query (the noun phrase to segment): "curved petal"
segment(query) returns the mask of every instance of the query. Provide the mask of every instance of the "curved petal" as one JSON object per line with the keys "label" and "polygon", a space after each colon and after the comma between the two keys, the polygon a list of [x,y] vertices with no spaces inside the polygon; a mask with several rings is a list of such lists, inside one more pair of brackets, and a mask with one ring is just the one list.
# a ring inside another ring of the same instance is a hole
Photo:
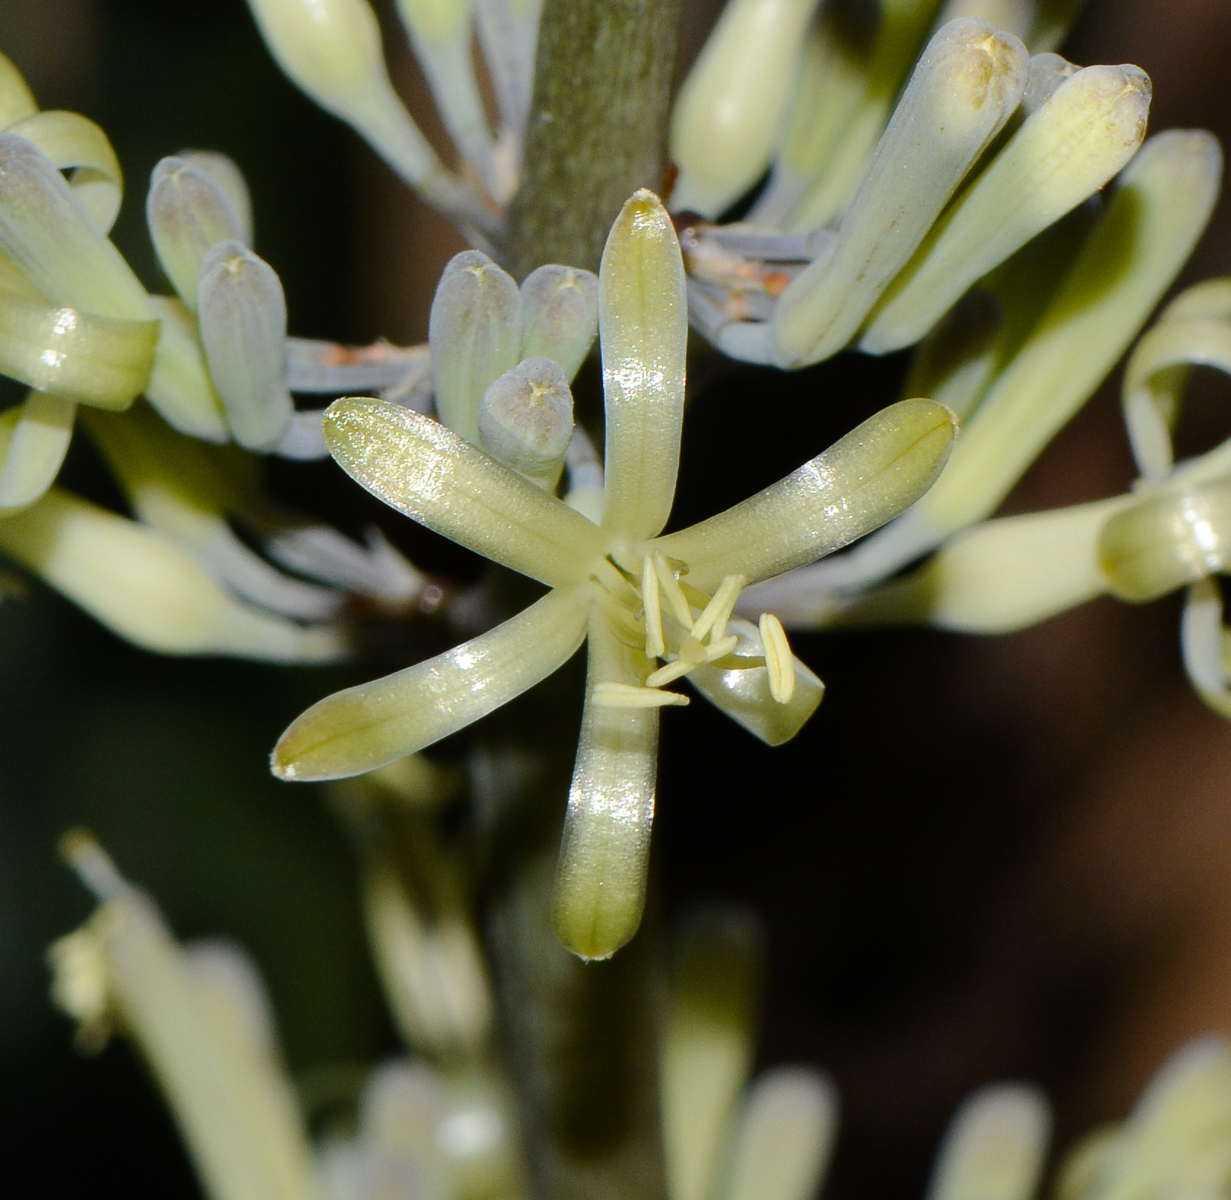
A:
{"label": "curved petal", "polygon": [[29,395],[19,411],[3,456],[3,465],[0,469],[0,510],[18,509],[30,504],[44,494],[56,477],[67,453],[75,421],[76,405],[62,397],[34,392]]}
{"label": "curved petal", "polygon": [[325,438],[335,459],[354,479],[380,499],[434,531],[498,563],[555,587],[585,581],[606,551],[607,539],[591,522],[436,421],[400,406],[367,398],[350,397],[335,402],[325,411]]}
{"label": "curved petal", "polygon": [[[794,658],[795,687],[790,701],[784,705],[771,697],[768,670],[764,662],[764,652],[757,626],[741,618],[728,621],[727,631],[741,639],[730,655],[714,664],[697,668],[685,678],[703,696],[735,721],[768,745],[776,746],[791,740],[813,714],[823,698],[825,685],[805,664]],[[739,659],[753,660],[742,666]]]}
{"label": "curved petal", "polygon": [[789,476],[729,510],[685,530],[657,540],[654,545],[666,556],[686,563],[689,584],[711,592],[727,574],[742,574],[752,583],[815,560],[868,533],[900,513],[928,490],[947,460],[956,429],[951,412],[932,401],[915,399],[889,406]]}
{"label": "curved petal", "polygon": [[476,721],[533,686],[567,661],[583,641],[590,596],[588,587],[552,591],[526,610],[490,631],[443,654],[393,674],[328,696],[303,713],[282,735],[272,755],[272,771],[285,780],[306,781],[343,778],[369,771],[422,749]]}
{"label": "curved petal", "polygon": [[0,372],[39,390],[50,391],[76,402],[113,410],[126,409],[149,382],[159,334],[159,323],[104,317],[31,299],[0,288]]}
{"label": "curved petal", "polygon": [[553,902],[553,926],[566,947],[585,960],[607,959],[632,938],[638,928],[644,906],[651,830],[654,813],[657,758],[658,712],[656,708],[608,707],[594,703],[595,688],[602,682],[641,686],[652,668],[643,654],[620,643],[598,611],[591,619],[586,703],[561,846]]}
{"label": "curved petal", "polygon": [[123,192],[123,179],[119,161],[104,131],[96,124],[78,113],[66,111],[45,111],[34,114],[11,126],[7,132],[19,135],[37,146],[61,171],[72,171],[68,184],[100,230],[106,232],[110,230],[120,210]]}

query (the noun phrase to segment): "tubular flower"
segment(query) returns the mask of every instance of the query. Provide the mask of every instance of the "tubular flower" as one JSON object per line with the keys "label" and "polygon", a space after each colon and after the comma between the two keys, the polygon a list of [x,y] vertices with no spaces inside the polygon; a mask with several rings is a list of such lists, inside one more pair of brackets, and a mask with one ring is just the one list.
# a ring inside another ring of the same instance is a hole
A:
{"label": "tubular flower", "polygon": [[327,409],[324,433],[336,461],[368,490],[434,531],[550,587],[548,594],[507,622],[443,655],[320,701],[291,724],[273,752],[273,770],[285,780],[322,780],[359,774],[408,755],[470,724],[554,672],[588,639],[588,691],[558,873],[555,918],[560,939],[583,958],[606,958],[631,937],[640,921],[654,802],[658,708],[689,702],[667,686],[682,678],[770,745],[791,739],[820,702],[822,683],[792,656],[779,623],[770,615],[757,626],[731,618],[742,587],[822,556],[879,526],[925,492],[945,463],[955,430],[951,412],[928,400],[908,400],[886,409],[792,474],[737,506],[688,529],[662,536],[674,495],[684,398],[687,321],[683,264],[670,219],[654,195],[641,190],[625,205],[608,238],[599,277],[599,315],[606,411],[606,484],[601,520],[597,524],[438,422],[411,410],[373,399],[344,398]]}

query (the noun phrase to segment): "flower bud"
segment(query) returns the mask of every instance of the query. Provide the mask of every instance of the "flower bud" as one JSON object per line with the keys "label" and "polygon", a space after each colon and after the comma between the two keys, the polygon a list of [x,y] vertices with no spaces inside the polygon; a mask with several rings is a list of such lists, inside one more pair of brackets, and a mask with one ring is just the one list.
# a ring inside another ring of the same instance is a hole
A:
{"label": "flower bud", "polygon": [[861,348],[873,353],[887,353],[918,341],[970,285],[1099,189],[1131,160],[1144,138],[1151,96],[1150,79],[1135,66],[1085,68],[1061,84],[1051,96],[1018,130],[1003,150],[936,225],[913,260],[900,275],[861,341]]}
{"label": "flower bud", "polygon": [[683,1200],[703,1200],[713,1194],[714,1174],[721,1160],[731,1115],[749,1074],[755,1049],[762,934],[754,917],[738,909],[716,909],[693,916],[680,939],[662,1035],[662,1103],[664,1148],[671,1196]]}
{"label": "flower bud", "polygon": [[395,93],[386,70],[378,21],[367,0],[249,0],[249,5],[269,49],[285,74],[321,107],[353,125],[412,186],[423,186],[435,203],[442,199],[431,190],[444,173],[436,156]]}
{"label": "flower bud", "polygon": [[193,167],[204,172],[220,186],[230,203],[233,211],[239,222],[241,234],[237,239],[247,245],[251,245],[253,241],[253,219],[251,199],[245,179],[238,165],[225,154],[204,150],[184,150],[175,156]]}
{"label": "flower bud", "polygon": [[836,1090],[827,1076],[811,1068],[779,1067],[760,1074],[751,1087],[730,1137],[726,1170],[716,1194],[722,1200],[807,1200],[816,1195],[827,1167],[836,1133],[838,1105]]}
{"label": "flower bud", "polygon": [[564,465],[564,458],[573,430],[573,401],[565,373],[555,360],[540,357],[527,359],[502,375],[487,388],[480,406],[478,424],[482,446],[494,457],[547,491],[554,490]]}
{"label": "flower bud", "polygon": [[429,341],[436,409],[442,423],[469,441],[478,442],[478,409],[488,386],[518,362],[522,335],[521,299],[517,285],[510,276],[480,251],[467,251],[455,256],[447,265],[435,293],[429,321]]}
{"label": "flower bud", "polygon": [[1002,1084],[983,1087],[965,1100],[953,1118],[938,1155],[926,1200],[1029,1200],[1034,1195],[1046,1157],[1051,1124],[1050,1108],[1044,1096],[1034,1087],[1021,1084]]}
{"label": "flower bud", "polygon": [[819,362],[844,348],[887,286],[917,248],[968,170],[1016,109],[1026,83],[1028,58],[1019,40],[1000,34],[983,22],[967,19],[948,23],[929,43],[882,137],[858,195],[843,220],[831,251],[812,263],[786,289],[778,302],[773,329],[777,361],[783,366]]}
{"label": "flower bud", "polygon": [[216,244],[204,257],[198,287],[200,333],[208,367],[236,441],[248,450],[269,450],[277,444],[290,422],[294,407],[285,383],[286,308],[281,283],[271,267],[236,241]]}
{"label": "flower bud", "polygon": [[815,0],[729,0],[676,100],[670,132],[670,157],[681,170],[672,201],[676,211],[694,211],[713,219],[761,177],[769,162],[785,116],[802,49],[806,27],[816,5]]}
{"label": "flower bud", "polygon": [[523,323],[521,358],[542,357],[553,359],[559,363],[568,379],[573,379],[594,342],[598,324],[599,289],[597,276],[582,269],[550,264],[534,270],[521,284]]}
{"label": "flower bud", "polygon": [[198,280],[206,253],[216,244],[226,241],[244,243],[243,226],[225,191],[210,174],[179,157],[167,157],[160,161],[152,174],[146,209],[150,235],[160,263],[175,289],[190,308],[196,308]]}

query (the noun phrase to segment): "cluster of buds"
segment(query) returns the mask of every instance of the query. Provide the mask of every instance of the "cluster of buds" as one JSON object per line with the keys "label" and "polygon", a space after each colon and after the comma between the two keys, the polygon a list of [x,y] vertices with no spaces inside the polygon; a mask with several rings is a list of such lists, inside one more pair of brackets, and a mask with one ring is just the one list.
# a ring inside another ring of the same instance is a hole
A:
{"label": "cluster of buds", "polygon": [[[218,653],[283,662],[326,662],[350,653],[342,612],[354,598],[395,610],[413,606],[424,589],[424,577],[374,532],[366,547],[262,497],[251,451],[305,460],[325,456],[318,411],[296,411],[291,392],[339,392],[353,385],[409,388],[426,368],[426,353],[379,345],[362,352],[287,337],[283,289],[273,269],[251,251],[252,221],[246,186],[235,164],[220,154],[189,152],[161,161],[153,173],[146,207],[151,240],[176,296],[149,295],[107,236],[123,197],[121,169],[102,129],[77,113],[39,110],[13,64],[0,59],[0,372],[34,389],[0,419],[0,548],[122,636],[148,649],[169,653]],[[54,486],[79,417],[126,495],[136,520],[129,520]],[[235,533],[234,522],[265,552],[259,555]]]}
{"label": "cluster of buds", "polygon": [[[356,784],[338,798],[364,845],[366,910],[374,947],[409,1054],[372,1067],[353,1098],[355,1121],[311,1140],[303,1107],[280,1056],[273,1010],[256,967],[241,947],[223,940],[178,944],[151,899],[123,878],[89,834],[67,836],[64,853],[100,904],[84,926],[53,944],[54,998],[78,1024],[79,1045],[97,1051],[117,1028],[140,1049],[172,1111],[203,1186],[214,1200],[371,1200],[390,1195],[425,1195],[441,1200],[519,1200],[529,1194],[519,1114],[486,1039],[489,1002],[475,932],[457,896],[452,861],[418,824],[419,812],[443,796],[431,767],[423,764]],[[752,1077],[762,953],[757,923],[741,910],[713,909],[694,913],[673,939],[657,1068],[668,1200],[811,1200],[825,1176],[838,1131],[838,1096],[831,1079],[813,1067],[779,1066]],[[1101,1127],[1077,1143],[1061,1160],[1050,1189],[1053,1200],[1121,1200],[1174,1193],[1222,1195],[1231,1184],[1231,1044],[1207,1037],[1183,1047],[1152,1081],[1127,1119]],[[982,1087],[958,1108],[937,1155],[925,1200],[1035,1200],[1047,1158],[1052,1116],[1045,1097],[1031,1084],[1005,1083]],[[398,881],[381,845],[399,819],[418,831],[416,860],[435,895],[425,901]]]}

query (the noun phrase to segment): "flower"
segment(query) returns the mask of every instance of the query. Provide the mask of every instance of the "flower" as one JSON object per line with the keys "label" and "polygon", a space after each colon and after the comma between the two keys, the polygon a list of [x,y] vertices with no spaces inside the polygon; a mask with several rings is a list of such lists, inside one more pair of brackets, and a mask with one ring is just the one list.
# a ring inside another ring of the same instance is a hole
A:
{"label": "flower", "polygon": [[906,400],[878,414],[789,476],[726,512],[679,532],[661,535],[673,502],[684,401],[687,324],[683,266],[671,220],[653,193],[642,190],[628,201],[608,237],[598,281],[606,415],[606,489],[601,523],[594,523],[427,416],[382,401],[346,397],[326,410],[325,436],[338,463],[368,490],[429,528],[551,588],[543,598],[496,628],[429,661],[327,697],[295,720],[272,752],[273,771],[287,780],[320,780],[356,775],[422,749],[496,709],[556,670],[587,640],[589,658],[586,703],[557,879],[555,922],[560,939],[583,958],[606,958],[633,935],[641,915],[653,808],[659,707],[688,703],[665,685],[682,677],[770,745],[792,738],[820,701],[821,682],[792,657],[777,619],[767,614],[757,627],[730,618],[743,586],[817,559],[878,526],[926,492],[946,460],[955,430],[951,412],[927,400]]}

